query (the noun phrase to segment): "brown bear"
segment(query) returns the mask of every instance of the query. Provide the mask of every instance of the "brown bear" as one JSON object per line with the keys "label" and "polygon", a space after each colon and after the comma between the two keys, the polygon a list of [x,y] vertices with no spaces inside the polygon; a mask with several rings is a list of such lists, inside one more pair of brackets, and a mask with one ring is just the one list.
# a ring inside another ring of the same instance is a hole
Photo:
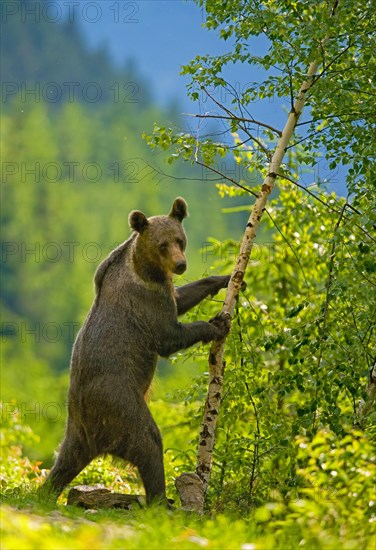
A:
{"label": "brown bear", "polygon": [[176,198],[168,216],[156,216],[148,218],[140,211],[130,212],[129,223],[134,231],[129,239],[114,250],[99,267],[95,275],[95,301],[77,337],[72,352],[66,433],[57,459],[42,489],[42,493],[57,496],[92,459],[103,454],[109,454],[130,462],[138,468],[145,488],[147,503],[166,500],[162,442],[160,432],[145,402],[145,397],[153,378],[158,355],[164,357],[196,343],[222,339],[229,332],[230,322],[228,318],[220,314],[207,322],[180,323],[177,318],[209,295],[213,295],[228,284],[229,276],[213,276],[175,288],[172,280],[173,274],[182,274],[186,269],[186,236],[181,222],[187,215],[187,204],[182,198]]}

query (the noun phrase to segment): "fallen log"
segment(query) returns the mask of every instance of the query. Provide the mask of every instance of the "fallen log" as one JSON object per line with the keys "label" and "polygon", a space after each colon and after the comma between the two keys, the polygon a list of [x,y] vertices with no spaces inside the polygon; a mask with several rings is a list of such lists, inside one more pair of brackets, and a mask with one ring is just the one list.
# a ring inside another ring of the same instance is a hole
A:
{"label": "fallen log", "polygon": [[143,509],[146,503],[144,495],[134,495],[115,493],[106,488],[100,484],[91,486],[79,485],[71,488],[68,494],[67,504],[85,508],[87,509],[106,508],[120,508],[129,510],[131,506],[136,504]]}

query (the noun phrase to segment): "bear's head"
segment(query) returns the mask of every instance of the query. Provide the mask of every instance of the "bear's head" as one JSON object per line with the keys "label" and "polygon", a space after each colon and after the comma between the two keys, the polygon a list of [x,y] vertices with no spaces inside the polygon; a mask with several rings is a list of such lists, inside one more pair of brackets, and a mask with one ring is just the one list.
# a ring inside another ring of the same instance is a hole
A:
{"label": "bear's head", "polygon": [[137,272],[145,280],[150,280],[156,282],[162,282],[171,278],[173,274],[183,274],[187,266],[185,255],[186,237],[181,221],[187,216],[187,205],[183,198],[177,197],[174,202],[170,212],[167,216],[155,216],[148,218],[140,211],[132,211],[129,216],[129,225],[136,233],[133,258]]}

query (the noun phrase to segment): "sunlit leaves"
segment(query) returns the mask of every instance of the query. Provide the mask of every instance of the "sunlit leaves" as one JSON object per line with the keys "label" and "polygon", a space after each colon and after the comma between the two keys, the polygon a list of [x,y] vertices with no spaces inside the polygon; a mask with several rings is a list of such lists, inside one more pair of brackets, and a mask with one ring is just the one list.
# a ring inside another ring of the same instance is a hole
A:
{"label": "sunlit leaves", "polygon": [[151,136],[144,133],[143,137],[151,148],[161,147],[164,150],[169,150],[169,155],[166,159],[170,164],[180,158],[186,161],[195,162],[201,161],[208,165],[213,165],[215,157],[225,157],[228,152],[228,148],[222,144],[214,142],[210,140],[201,141],[199,146],[198,139],[188,133],[175,133],[172,128],[161,127],[154,125],[153,133]]}
{"label": "sunlit leaves", "polygon": [[[360,189],[372,188],[373,174],[375,167],[375,149],[374,96],[372,89],[376,72],[375,58],[376,40],[372,21],[374,8],[372,2],[359,3],[354,0],[350,2],[330,3],[320,0],[314,2],[300,1],[291,2],[270,0],[264,2],[233,0],[225,3],[215,0],[198,2],[206,11],[205,25],[210,29],[216,29],[229,46],[229,51],[219,56],[199,55],[188,65],[184,66],[182,72],[192,77],[188,87],[194,99],[198,100],[203,89],[217,90],[226,89],[226,95],[233,93],[232,103],[237,111],[246,108],[252,112],[252,102],[280,98],[289,106],[291,97],[296,97],[298,88],[306,73],[309,63],[314,59],[320,59],[320,68],[318,77],[307,99],[311,111],[301,122],[304,139],[312,153],[324,150],[329,163],[329,170],[334,170],[341,164],[348,167],[347,184],[350,192],[358,193]],[[226,67],[235,63],[242,64],[247,73],[250,65],[259,69],[260,78],[239,91],[231,90],[231,82],[227,82]],[[262,38],[266,46],[264,55],[255,55],[254,43]]]}
{"label": "sunlit leaves", "polygon": [[[290,485],[301,483],[295,472],[295,457],[294,436],[312,437],[323,427],[329,427],[342,438],[347,425],[357,421],[357,404],[364,396],[367,374],[373,351],[376,299],[364,279],[364,258],[374,259],[372,240],[359,230],[359,215],[347,208],[339,230],[335,231],[338,216],[345,203],[333,195],[326,202],[335,212],[287,183],[281,184],[278,197],[272,201],[270,209],[273,219],[268,222],[273,232],[268,241],[255,247],[251,257],[245,296],[240,298],[226,352],[225,385],[217,443],[214,453],[215,463],[212,479],[211,496],[227,502],[226,492],[254,503],[262,501],[269,490],[278,484],[280,492],[287,500],[291,490]],[[226,271],[232,267],[233,257],[230,244],[227,255],[223,245],[218,263]],[[251,480],[254,467],[260,480],[252,490],[244,480]],[[242,479],[243,497],[230,481]],[[332,261],[331,282],[328,287],[328,267]],[[228,193],[226,186],[220,186],[221,193]],[[263,457],[259,462],[257,452]]]}

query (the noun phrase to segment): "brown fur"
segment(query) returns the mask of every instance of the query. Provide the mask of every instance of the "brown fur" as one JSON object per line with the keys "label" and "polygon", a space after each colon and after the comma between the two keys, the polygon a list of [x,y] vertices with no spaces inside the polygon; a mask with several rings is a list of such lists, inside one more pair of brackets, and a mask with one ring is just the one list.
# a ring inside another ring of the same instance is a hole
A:
{"label": "brown fur", "polygon": [[165,500],[165,486],[162,443],[160,433],[145,402],[145,398],[153,378],[158,355],[165,356],[201,341],[206,342],[224,337],[230,328],[228,319],[219,315],[208,322],[180,323],[177,316],[188,310],[210,294],[214,294],[228,283],[229,277],[211,277],[174,289],[172,275],[186,270],[185,252],[186,238],[181,222],[187,214],[185,200],[177,198],[169,215],[148,218],[140,211],[130,213],[129,220],[134,232],[130,238],[111,253],[98,268],[95,277],[96,296],[92,307],[76,339],[71,357],[71,378],[68,399],[68,418],[65,437],[56,462],[45,484],[45,490],[56,495],[96,456],[107,453],[126,460],[138,467],[145,486],[147,501]]}

